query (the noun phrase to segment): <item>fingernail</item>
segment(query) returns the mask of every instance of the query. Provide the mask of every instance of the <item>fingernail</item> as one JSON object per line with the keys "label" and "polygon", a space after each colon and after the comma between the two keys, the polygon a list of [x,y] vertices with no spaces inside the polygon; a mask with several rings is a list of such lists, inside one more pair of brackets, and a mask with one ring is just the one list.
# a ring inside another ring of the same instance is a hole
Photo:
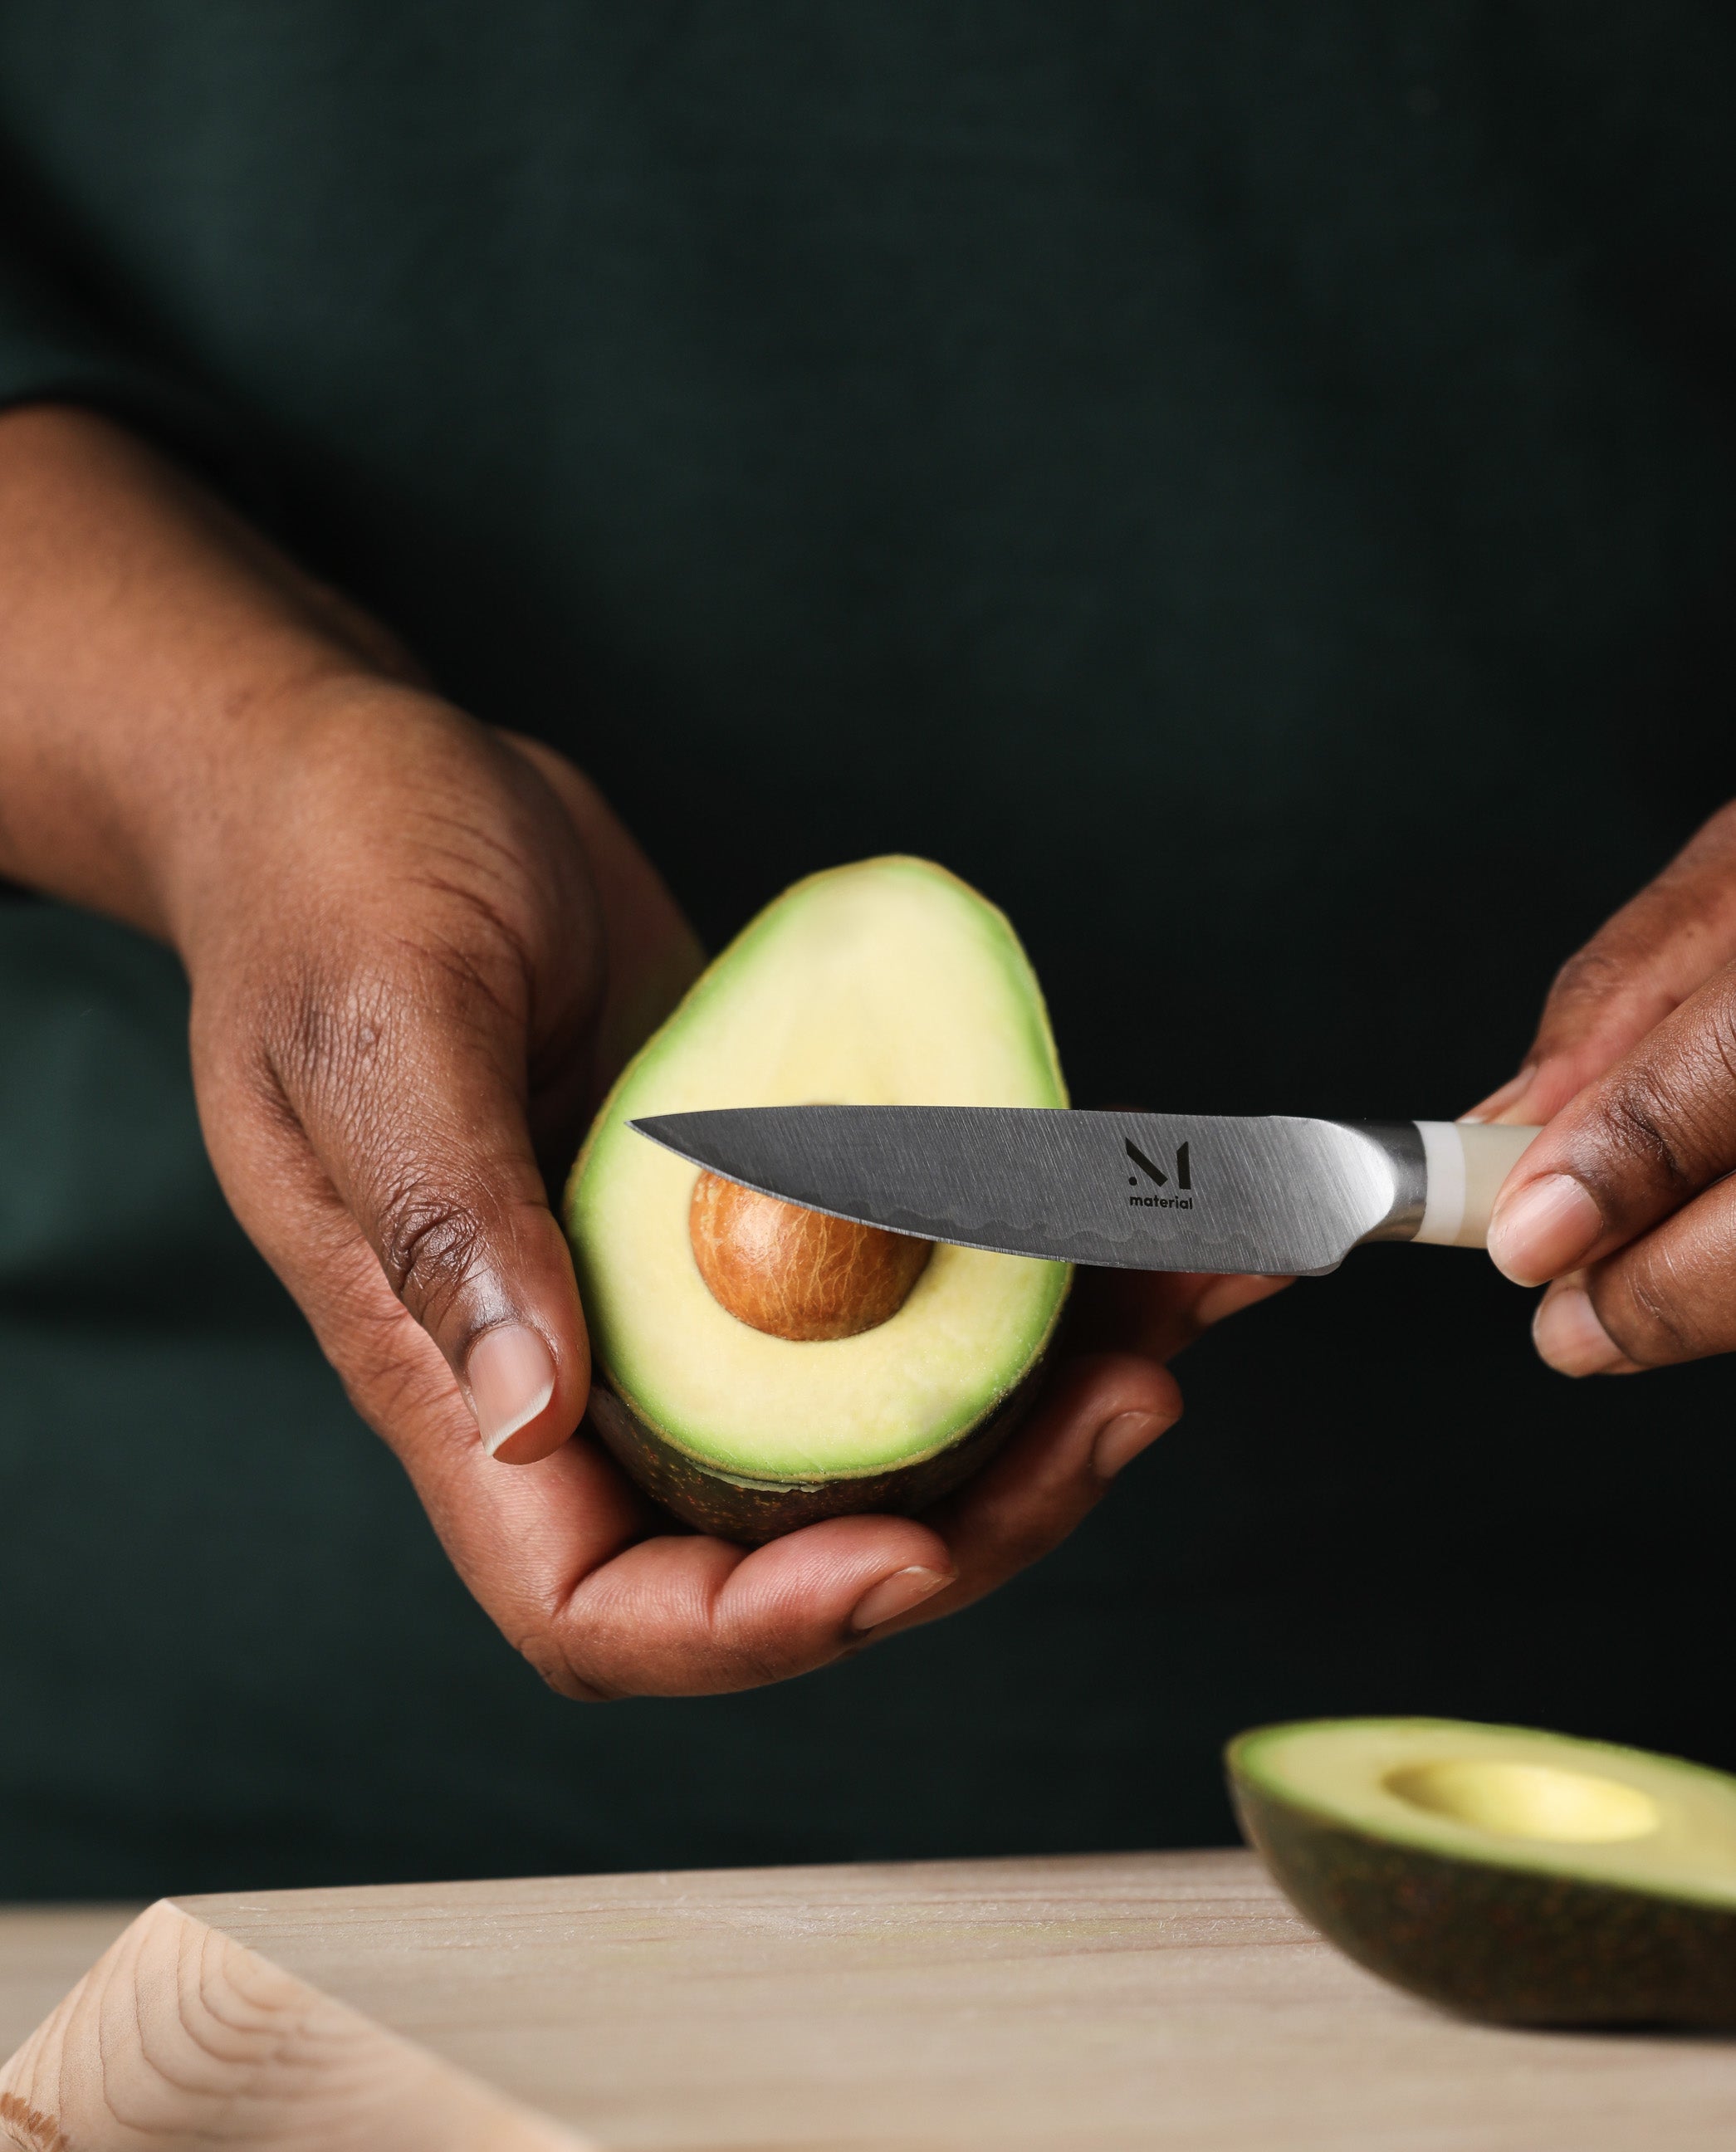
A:
{"label": "fingernail", "polygon": [[1462,1124],[1480,1124],[1495,1119],[1501,1113],[1517,1103],[1529,1088],[1536,1073],[1535,1064],[1527,1064],[1515,1076],[1488,1096],[1470,1111],[1458,1117]]}
{"label": "fingernail", "polygon": [[952,1575],[921,1566],[908,1566],[881,1579],[864,1595],[850,1617],[850,1627],[858,1633],[871,1630],[909,1611],[956,1580]]}
{"label": "fingernail", "polygon": [[1541,1302],[1532,1325],[1533,1339],[1540,1356],[1551,1368],[1566,1376],[1581,1377],[1604,1372],[1625,1357],[1604,1329],[1585,1289],[1568,1286],[1553,1291]]}
{"label": "fingernail", "polygon": [[556,1367],[551,1351],[541,1334],[527,1326],[510,1323],[485,1332],[471,1348],[465,1366],[466,1378],[482,1441],[490,1454],[546,1407],[556,1388]]}
{"label": "fingernail", "polygon": [[1168,1423],[1155,1414],[1142,1412],[1127,1412],[1115,1417],[1101,1428],[1092,1449],[1092,1469],[1104,1480],[1111,1480],[1163,1432]]}
{"label": "fingernail", "polygon": [[1498,1268],[1515,1284],[1538,1285],[1568,1269],[1586,1256],[1605,1229],[1598,1207],[1584,1185],[1569,1175],[1552,1173],[1527,1185],[1498,1205],[1488,1233],[1488,1252]]}

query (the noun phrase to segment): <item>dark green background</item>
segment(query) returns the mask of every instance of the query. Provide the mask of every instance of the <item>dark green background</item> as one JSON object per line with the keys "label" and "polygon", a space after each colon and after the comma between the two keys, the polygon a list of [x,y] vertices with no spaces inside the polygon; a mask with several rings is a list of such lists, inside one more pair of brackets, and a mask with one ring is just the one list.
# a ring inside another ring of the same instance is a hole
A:
{"label": "dark green background", "polygon": [[[1077,1097],[1201,1109],[1449,1115],[1511,1071],[1552,968],[1730,789],[1736,28],[1702,4],[845,5],[525,0],[13,0],[0,14],[0,395],[78,394],[145,425],[397,627],[470,708],[557,741],[597,774],[714,942],[798,873],[889,847],[932,853],[1007,906],[1046,982]],[[579,1711],[543,1693],[451,1579],[398,1470],[353,1419],[292,1309],[228,1221],[198,1148],[173,961],[110,926],[21,898],[0,921],[0,1896],[661,1863],[1187,1842],[1229,1835],[1215,1750],[1241,1724],[1312,1711],[1412,1710],[1523,1718],[1736,1762],[1721,1672],[1729,1628],[1730,1371],[1570,1388],[1530,1360],[1521,1299],[1474,1256],[1373,1251],[1212,1337],[1184,1363],[1190,1414],[1068,1547],[982,1610],[805,1682],[742,1698]]]}

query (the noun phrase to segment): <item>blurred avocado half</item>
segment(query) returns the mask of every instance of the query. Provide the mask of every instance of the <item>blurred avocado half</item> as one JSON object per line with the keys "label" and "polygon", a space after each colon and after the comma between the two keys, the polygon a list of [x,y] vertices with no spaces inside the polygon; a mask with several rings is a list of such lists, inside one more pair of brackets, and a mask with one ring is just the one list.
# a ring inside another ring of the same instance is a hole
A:
{"label": "blurred avocado half", "polygon": [[1475,2018],[1515,2024],[1736,2027],[1736,1778],[1667,1756],[1544,1732],[1433,1718],[1354,1718],[1279,1724],[1242,1733],[1226,1752],[1229,1782],[1245,1834],[1300,1912],[1356,1962],[1402,1987]]}

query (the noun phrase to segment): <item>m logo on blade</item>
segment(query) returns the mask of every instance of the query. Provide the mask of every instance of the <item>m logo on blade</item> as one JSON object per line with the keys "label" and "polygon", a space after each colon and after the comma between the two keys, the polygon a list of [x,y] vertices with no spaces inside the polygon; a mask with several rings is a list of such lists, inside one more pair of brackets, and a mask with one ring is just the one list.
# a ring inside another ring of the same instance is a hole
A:
{"label": "m logo on blade", "polygon": [[[1126,1155],[1155,1185],[1161,1187],[1168,1185],[1169,1176],[1129,1139],[1124,1145]],[[1190,1144],[1185,1141],[1178,1148],[1175,1160],[1176,1185],[1180,1190],[1190,1189]],[[1129,1175],[1129,1185],[1137,1185],[1136,1177]]]}
{"label": "m logo on blade", "polygon": [[[1186,1140],[1179,1145],[1175,1155],[1174,1179],[1177,1194],[1166,1195],[1134,1194],[1127,1199],[1129,1206],[1189,1210],[1193,1207],[1191,1190],[1190,1145]],[[1128,1158],[1159,1190],[1169,1186],[1170,1176],[1129,1139],[1125,1139],[1124,1146]],[[1138,1175],[1129,1175],[1129,1186],[1138,1188]]]}

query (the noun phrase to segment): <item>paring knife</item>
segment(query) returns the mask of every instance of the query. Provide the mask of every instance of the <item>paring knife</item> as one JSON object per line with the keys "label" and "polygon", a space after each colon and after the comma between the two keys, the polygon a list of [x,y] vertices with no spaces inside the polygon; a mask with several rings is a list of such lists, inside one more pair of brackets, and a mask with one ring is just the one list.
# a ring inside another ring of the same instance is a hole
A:
{"label": "paring knife", "polygon": [[1342,1121],[1278,1116],[1237,1118],[1045,1109],[809,1105],[727,1109],[648,1117],[632,1124],[640,1133],[719,1175],[801,1206],[931,1241],[1102,1267],[1277,1275],[1327,1273],[1360,1243],[1394,1240],[1483,1247],[1495,1195],[1536,1128],[1413,1121]]}

